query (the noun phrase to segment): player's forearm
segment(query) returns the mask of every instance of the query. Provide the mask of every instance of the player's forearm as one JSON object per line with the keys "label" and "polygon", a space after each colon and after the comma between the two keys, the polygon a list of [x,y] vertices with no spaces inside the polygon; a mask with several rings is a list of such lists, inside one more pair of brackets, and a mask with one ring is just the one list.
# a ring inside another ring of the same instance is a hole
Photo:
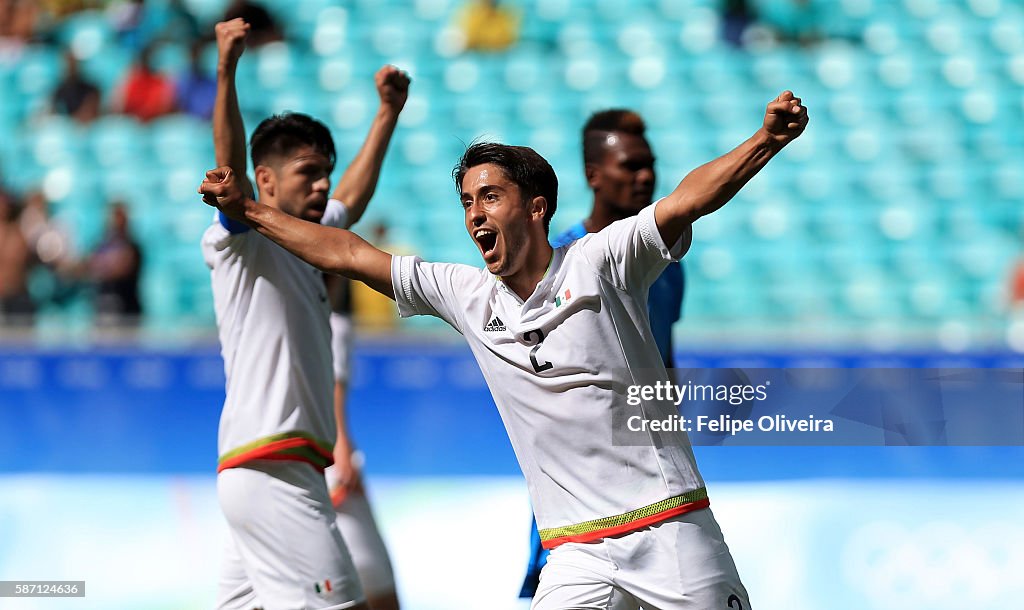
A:
{"label": "player's forearm", "polygon": [[245,221],[256,230],[306,262],[323,271],[347,276],[351,271],[346,264],[350,257],[346,255],[350,247],[350,242],[358,237],[346,230],[341,230],[302,220],[269,206],[259,204],[251,200],[246,203]]}
{"label": "player's forearm", "polygon": [[737,194],[745,184],[759,172],[782,147],[763,130],[759,130],[753,136],[728,153],[691,171],[656,210],[658,224],[664,237],[678,237],[678,233],[698,219],[721,208]]}
{"label": "player's forearm", "polygon": [[[247,167],[245,133],[244,126],[239,106],[235,83],[235,65],[221,63],[218,67],[217,76],[217,88],[213,116],[213,126],[215,159],[218,166],[229,166],[240,177],[246,176]],[[252,193],[248,180],[243,180],[243,187],[250,196]]]}
{"label": "player's forearm", "polygon": [[244,221],[260,233],[311,265],[325,272],[337,274],[366,283],[370,287],[393,299],[394,295],[390,273],[391,255],[377,249],[351,231],[329,227],[299,219],[269,206],[248,199],[245,204]]}
{"label": "player's forearm", "polygon": [[364,144],[347,168],[334,192],[333,197],[343,202],[349,208],[349,225],[354,224],[362,215],[375,191],[386,152],[398,121],[398,114],[386,106],[382,104],[375,116]]}
{"label": "player's forearm", "polygon": [[348,433],[346,406],[347,390],[346,383],[336,380],[334,390],[334,407],[336,426],[336,440],[335,449],[351,454],[352,448],[351,440]]}

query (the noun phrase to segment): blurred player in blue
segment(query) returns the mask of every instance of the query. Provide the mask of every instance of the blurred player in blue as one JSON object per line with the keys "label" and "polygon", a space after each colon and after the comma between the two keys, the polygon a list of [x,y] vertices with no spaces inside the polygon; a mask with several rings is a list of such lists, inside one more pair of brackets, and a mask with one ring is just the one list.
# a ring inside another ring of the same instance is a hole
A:
{"label": "blurred player in blue", "polygon": [[[646,126],[641,116],[628,109],[611,109],[593,113],[582,130],[582,147],[587,184],[594,194],[591,215],[550,240],[552,247],[556,248],[569,244],[587,234],[601,231],[612,223],[635,215],[652,202],[656,178],[653,152],[645,136]],[[649,289],[648,312],[654,337],[666,369],[673,369],[672,325],[680,319],[685,282],[682,262],[670,263]],[[546,563],[549,551],[542,548],[536,520],[532,524],[530,557],[526,576],[519,597],[532,599],[539,584],[541,570]]]}

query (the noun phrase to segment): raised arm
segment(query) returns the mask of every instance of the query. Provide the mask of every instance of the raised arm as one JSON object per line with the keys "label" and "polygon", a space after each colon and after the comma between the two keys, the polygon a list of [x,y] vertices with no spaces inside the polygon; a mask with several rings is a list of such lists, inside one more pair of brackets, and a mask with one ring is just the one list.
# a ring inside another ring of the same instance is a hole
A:
{"label": "raised arm", "polygon": [[660,202],[655,211],[655,219],[664,242],[670,245],[676,243],[687,227],[702,216],[712,213],[722,207],[784,147],[802,133],[808,121],[807,110],[790,90],[785,92],[768,104],[763,126],[746,141],[728,153],[690,172],[670,195]]}
{"label": "raised arm", "polygon": [[349,209],[348,220],[350,227],[361,217],[376,188],[385,154],[397,123],[400,114],[407,100],[410,80],[407,74],[395,67],[389,65],[381,68],[375,75],[375,84],[381,101],[367,137],[357,155],[348,166],[333,193],[333,198],[341,201]]}
{"label": "raised arm", "polygon": [[239,107],[235,83],[235,75],[238,62],[245,48],[245,39],[249,30],[249,25],[239,17],[229,21],[218,23],[215,27],[218,52],[217,89],[213,114],[213,133],[216,165],[230,167],[237,176],[241,177],[240,185],[246,195],[252,198],[253,192],[251,184],[246,177],[247,163],[245,131]]}
{"label": "raised arm", "polygon": [[245,223],[305,261],[323,271],[342,275],[365,283],[372,288],[390,298],[395,299],[391,279],[391,255],[376,248],[351,231],[329,227],[299,219],[269,206],[257,203],[241,189],[241,181],[230,167],[221,167],[208,172],[199,189],[205,203],[217,208],[231,219]]}

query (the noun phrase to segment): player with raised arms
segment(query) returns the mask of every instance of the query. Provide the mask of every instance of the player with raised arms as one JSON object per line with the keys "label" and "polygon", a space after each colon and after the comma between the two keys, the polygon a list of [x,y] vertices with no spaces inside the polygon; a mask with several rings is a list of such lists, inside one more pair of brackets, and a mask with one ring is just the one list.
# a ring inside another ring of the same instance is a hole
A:
{"label": "player with raised arms", "polygon": [[787,90],[768,105],[762,128],[732,151],[690,172],[669,195],[632,216],[555,250],[548,243],[548,227],[557,204],[557,179],[549,164],[530,148],[483,143],[469,147],[453,172],[463,205],[466,228],[481,252],[487,270],[457,264],[427,263],[416,257],[391,256],[350,232],[306,223],[247,197],[235,172],[225,166],[209,172],[199,188],[204,201],[276,242],[318,268],[359,280],[397,301],[400,315],[434,314],[465,336],[499,409],[527,483],[544,547],[552,550],[532,606],[538,609],[589,608],[686,610],[751,607],[728,548],[710,510],[708,494],[685,433],[648,431],[643,443],[616,443],[617,424],[635,415],[647,419],[668,419],[675,407],[661,403],[628,405],[626,387],[667,382],[667,374],[651,332],[646,310],[649,286],[671,261],[680,259],[689,247],[693,222],[721,208],[787,144],[802,133],[809,117],[800,100]]}
{"label": "player with raised arms", "polygon": [[[244,224],[220,213],[202,237],[202,251],[211,272],[215,309],[227,382],[219,432],[218,497],[229,527],[216,608],[221,609],[370,609],[351,557],[339,531],[323,470],[334,462],[333,448],[339,432],[333,404],[333,381],[328,302],[322,273]],[[336,156],[333,139],[325,125],[304,114],[287,113],[264,119],[253,133],[250,144],[260,205],[310,227],[350,227],[362,214],[375,189],[383,159],[408,93],[408,76],[389,65],[376,73],[376,84],[381,103],[365,142],[331,194],[330,179]],[[245,134],[235,88],[235,73],[249,27],[240,18],[216,25],[219,65],[213,124],[216,162],[236,176],[238,192],[253,196],[247,177]]]}
{"label": "player with raised arms", "polygon": [[[636,215],[652,202],[656,179],[654,154],[646,137],[646,124],[640,115],[628,109],[607,109],[592,114],[583,127],[581,147],[586,179],[593,196],[592,207],[589,215],[550,240],[551,246],[558,249],[590,233],[601,231],[612,223]],[[647,310],[654,339],[666,369],[674,368],[672,326],[680,319],[685,283],[683,267],[679,260],[668,264],[648,290]],[[540,573],[546,563],[549,552],[542,545],[536,521],[531,522],[530,552],[527,571],[519,596],[523,598],[533,598],[539,584]]]}

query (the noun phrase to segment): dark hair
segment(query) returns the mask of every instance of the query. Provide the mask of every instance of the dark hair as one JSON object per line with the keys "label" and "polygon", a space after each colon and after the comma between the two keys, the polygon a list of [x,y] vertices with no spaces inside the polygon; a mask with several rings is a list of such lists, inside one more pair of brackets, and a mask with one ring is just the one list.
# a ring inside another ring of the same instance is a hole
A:
{"label": "dark hair", "polygon": [[507,178],[519,187],[524,200],[540,196],[546,198],[547,206],[543,222],[546,233],[549,229],[551,219],[556,210],[558,185],[556,173],[544,158],[531,148],[494,143],[480,142],[469,146],[455,167],[452,174],[457,191],[461,195],[463,178],[471,168],[486,164],[493,164],[501,168]]}
{"label": "dark hair", "polygon": [[308,146],[328,158],[332,170],[336,160],[335,144],[329,130],[324,124],[305,114],[299,113],[284,113],[269,117],[261,122],[252,135],[250,141],[251,156],[254,167],[263,164],[273,157],[285,157],[304,146]]}
{"label": "dark hair", "polygon": [[620,132],[645,138],[646,126],[641,116],[635,112],[627,109],[609,109],[593,113],[583,128],[582,135],[583,158],[585,164],[599,162],[603,154],[607,135],[613,132]]}

